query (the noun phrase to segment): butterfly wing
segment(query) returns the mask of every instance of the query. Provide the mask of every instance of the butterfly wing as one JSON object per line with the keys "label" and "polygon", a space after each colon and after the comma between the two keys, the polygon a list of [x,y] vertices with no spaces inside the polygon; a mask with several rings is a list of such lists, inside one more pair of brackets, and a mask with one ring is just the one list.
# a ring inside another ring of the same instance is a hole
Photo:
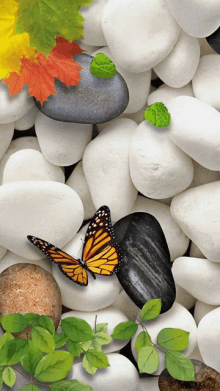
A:
{"label": "butterfly wing", "polygon": [[50,260],[56,263],[65,276],[80,285],[88,285],[88,276],[86,270],[81,266],[80,261],[72,257],[60,249],[56,247],[50,243],[38,238],[29,235],[27,236],[28,240],[44,253]]}
{"label": "butterfly wing", "polygon": [[108,276],[111,275],[119,270],[122,256],[120,248],[117,243],[113,242],[107,244],[102,250],[93,256],[93,257],[86,261],[86,264],[89,270],[96,274]]}

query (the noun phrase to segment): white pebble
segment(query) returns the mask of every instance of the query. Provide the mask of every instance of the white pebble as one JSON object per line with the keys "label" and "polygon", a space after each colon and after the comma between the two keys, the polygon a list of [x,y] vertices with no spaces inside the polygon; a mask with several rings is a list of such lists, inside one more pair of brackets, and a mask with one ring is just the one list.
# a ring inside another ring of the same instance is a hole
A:
{"label": "white pebble", "polygon": [[79,39],[81,40],[76,40],[75,43],[76,43],[81,47],[79,48],[83,49],[86,53],[87,54],[93,55],[92,54],[94,51],[99,49],[99,46],[94,46],[88,45],[86,44],[84,39]]}
{"label": "white pebble", "polygon": [[197,299],[205,303],[213,305],[220,305],[220,287],[219,283],[220,277],[220,264],[208,261],[207,259],[194,258],[190,257],[180,257],[175,260],[172,266],[172,272],[175,282]]}
{"label": "white pebble", "polygon": [[8,123],[17,121],[20,118],[24,115],[34,106],[34,102],[33,98],[29,98],[28,88],[29,87],[25,86],[24,87],[20,93],[15,95],[11,98],[10,95],[8,91],[8,86],[0,81],[0,100],[1,104],[0,113],[0,124]]}
{"label": "white pebble", "polygon": [[157,102],[162,102],[166,107],[168,103],[172,99],[179,96],[190,96],[194,97],[191,82],[183,87],[179,88],[174,88],[170,87],[165,84],[164,84],[149,95],[148,100],[148,104],[149,106]]}
{"label": "white pebble", "polygon": [[191,354],[189,356],[190,359],[193,359],[198,360],[202,362],[204,362],[200,352],[199,350],[198,343],[195,348]]}
{"label": "white pebble", "polygon": [[173,196],[181,192],[189,186],[193,178],[193,165],[191,159],[173,143],[167,135],[167,130],[151,126],[150,122],[144,121],[135,130],[131,141],[129,157],[131,177],[135,187],[144,195],[149,198],[160,199]]}
{"label": "white pebble", "polygon": [[197,326],[198,325],[202,318],[207,314],[215,309],[219,307],[219,305],[213,305],[205,303],[199,300],[196,300],[194,311],[194,318],[196,322]]}
{"label": "white pebble", "polygon": [[213,182],[218,181],[220,180],[220,175],[218,171],[213,171],[206,168],[202,166],[195,161],[193,160],[194,171],[194,175],[193,180],[190,185],[189,188],[191,188],[199,186],[204,184]]}
{"label": "white pebble", "polygon": [[212,54],[216,54],[216,53],[211,47],[208,43],[206,39],[204,38],[198,38],[198,39],[200,46],[200,56],[203,57],[205,55]]}
{"label": "white pebble", "polygon": [[46,160],[42,153],[38,151],[31,149],[27,149],[25,150],[21,150],[11,155],[6,164],[3,175],[3,184],[11,182],[30,181],[54,181],[64,183],[65,181],[65,176],[61,168],[52,164]]}
{"label": "white pebble", "polygon": [[35,128],[38,140],[43,154],[48,161],[55,165],[64,166],[69,166],[81,160],[84,150],[86,146],[92,138],[92,125],[88,124],[71,123],[58,121],[52,119],[39,112],[36,118]]}
{"label": "white pebble", "polygon": [[124,290],[122,290],[114,302],[111,306],[111,307],[116,308],[122,311],[126,316],[129,320],[135,321],[140,310],[140,308],[135,305],[135,304],[126,293]]}
{"label": "white pebble", "polygon": [[199,248],[196,246],[194,242],[191,242],[189,254],[190,257],[199,258],[205,259],[206,258]]}
{"label": "white pebble", "polygon": [[101,21],[101,17],[103,9],[106,4],[108,0],[94,0],[88,5],[80,8],[80,12],[84,19],[85,19],[83,23],[83,30],[84,42],[89,45],[94,46],[102,46],[106,45],[106,41],[102,30]]}
{"label": "white pebble", "polygon": [[195,74],[199,63],[200,55],[200,47],[197,39],[187,34],[182,30],[177,42],[172,51],[167,57],[154,67],[154,70],[160,79],[164,81],[168,86],[176,88],[180,88],[184,86],[190,82]]}
{"label": "white pebble", "polygon": [[27,130],[34,126],[37,113],[39,112],[38,108],[34,105],[25,115],[18,119],[15,123],[15,129],[21,131]]}
{"label": "white pebble", "polygon": [[219,111],[220,109],[220,99],[219,95],[220,83],[220,58],[219,54],[210,54],[203,56],[200,60],[199,65],[196,73],[193,78],[192,83],[194,93],[195,97],[205,102],[213,107]]}
{"label": "white pebble", "polygon": [[187,96],[181,96],[171,100],[167,106],[169,112],[171,116],[171,123],[168,129],[168,134],[173,142],[187,154],[201,165],[208,169],[217,171],[220,170],[220,113],[208,104],[198,99]]}
{"label": "white pebble", "polygon": [[93,140],[89,143],[85,150],[83,158],[83,169],[91,194],[94,205],[97,209],[103,205],[106,205],[110,208],[112,221],[116,221],[130,212],[137,196],[137,192],[131,180],[129,166],[129,146],[132,135],[137,125],[134,121],[127,119],[117,119],[109,125]]}
{"label": "white pebble", "polygon": [[102,17],[102,26],[105,38],[111,52],[120,65],[128,71],[136,73],[147,71],[163,60],[172,50],[178,39],[180,29],[173,17],[169,9],[165,0],[150,0],[152,1],[139,0],[135,1],[131,0],[109,0],[103,10]]}
{"label": "white pebble", "polygon": [[13,137],[14,131],[14,124],[12,121],[11,123],[1,124],[0,125],[0,159],[1,159],[7,150],[10,144]]}
{"label": "white pebble", "polygon": [[220,322],[220,308],[216,308],[203,317],[200,322],[198,326],[198,344],[200,352],[205,364],[209,366],[219,372],[220,372],[220,353],[219,355],[220,347],[220,330],[219,326]]}
{"label": "white pebble", "polygon": [[204,255],[205,257],[214,262],[220,262],[220,206],[219,202],[220,196],[220,180],[190,189],[174,197],[171,203],[171,213],[174,219],[189,238],[197,245]]}
{"label": "white pebble", "polygon": [[180,304],[185,307],[185,308],[189,310],[190,309],[193,307],[196,301],[196,299],[188,292],[180,286],[177,284],[175,284],[176,288],[176,302]]}
{"label": "white pebble", "polygon": [[76,233],[83,221],[83,205],[78,195],[71,189],[67,186],[61,183],[49,181],[34,181],[26,182],[15,182],[6,184],[0,187],[0,213],[1,217],[0,234],[0,244],[11,251],[27,259],[36,260],[44,258],[44,254],[28,241],[27,235],[35,236],[50,242],[60,248],[70,241]]}
{"label": "white pebble", "polygon": [[140,378],[139,381],[139,386],[138,391],[160,391],[159,389],[158,382],[159,378],[154,376],[155,377],[148,377]]}
{"label": "white pebble", "polygon": [[51,261],[47,259],[33,260],[29,260],[14,253],[10,251],[7,251],[6,255],[0,260],[0,273],[7,268],[15,264],[22,263],[26,263],[38,265],[46,270],[50,273],[52,273],[52,263]]}
{"label": "white pebble", "polygon": [[4,257],[7,252],[7,249],[2,246],[0,246],[0,260]]}

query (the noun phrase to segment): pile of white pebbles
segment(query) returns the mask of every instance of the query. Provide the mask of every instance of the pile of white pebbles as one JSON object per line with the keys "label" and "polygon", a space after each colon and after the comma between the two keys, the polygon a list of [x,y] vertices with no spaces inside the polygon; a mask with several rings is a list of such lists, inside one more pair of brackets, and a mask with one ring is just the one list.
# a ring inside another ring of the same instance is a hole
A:
{"label": "pile of white pebbles", "polygon": [[[154,342],[159,331],[165,327],[180,328],[190,332],[190,344],[184,353],[191,358],[196,358],[220,372],[220,154],[220,56],[211,49],[204,38],[214,32],[220,25],[220,0],[93,0],[89,6],[81,9],[84,19],[84,39],[79,44],[90,54],[105,53],[114,61],[117,70],[123,77],[129,89],[129,103],[125,111],[117,118],[107,123],[98,125],[99,135],[92,141],[92,125],[60,122],[47,117],[37,109],[32,98],[28,98],[27,88],[10,100],[6,84],[0,84],[0,259],[0,272],[13,264],[27,262],[39,265],[51,272],[60,287],[63,305],[72,310],[61,317],[74,316],[83,318],[94,327],[95,314],[99,323],[108,323],[108,331],[110,335],[117,324],[128,319],[134,320],[140,311],[122,289],[116,276],[91,278],[87,287],[81,287],[67,279],[63,274],[27,241],[27,235],[34,235],[47,240],[74,256],[78,256],[87,227],[79,231],[83,221],[91,218],[100,206],[109,205],[113,222],[132,212],[142,211],[152,214],[159,222],[165,234],[173,263],[172,269],[177,291],[176,301],[171,309],[146,326]],[[140,379],[135,366],[118,352],[128,342],[115,340],[104,348],[111,366],[97,371],[95,376],[88,375],[83,369],[81,362],[74,362],[70,377],[77,379],[91,385],[94,391],[114,391],[119,389],[133,391],[158,391],[158,377]],[[147,106],[156,102],[164,102],[171,115],[171,125],[166,128],[155,128],[142,118]],[[37,137],[21,137],[12,141],[14,130],[25,131],[34,125]],[[76,167],[65,184],[64,167],[76,163]],[[151,80],[158,77],[165,83],[157,89],[151,87]],[[16,390],[25,384],[25,380],[21,375],[16,381]],[[165,368],[164,359],[160,353],[160,365],[156,376]],[[132,352],[137,357],[134,346],[135,335],[132,339]],[[195,305],[194,318],[188,310]],[[190,243],[189,256],[184,256]]]}

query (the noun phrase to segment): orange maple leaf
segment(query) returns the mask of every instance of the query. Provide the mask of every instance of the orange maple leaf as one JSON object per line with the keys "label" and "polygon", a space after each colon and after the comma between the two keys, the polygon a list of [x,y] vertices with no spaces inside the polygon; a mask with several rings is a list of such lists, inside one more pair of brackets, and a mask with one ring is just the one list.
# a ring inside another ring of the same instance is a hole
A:
{"label": "orange maple leaf", "polygon": [[4,78],[3,82],[7,84],[10,95],[12,96],[22,91],[23,86],[27,84],[29,87],[29,95],[35,97],[41,104],[48,99],[48,96],[52,94],[56,95],[54,81],[55,83],[55,77],[64,83],[65,83],[68,88],[71,85],[78,85],[81,76],[80,76],[79,71],[83,68],[73,60],[72,57],[83,51],[75,42],[70,43],[62,37],[57,37],[56,47],[52,51],[47,59],[42,52],[38,52],[37,62],[32,61],[23,56],[20,71],[20,75],[15,72],[11,73],[8,78]]}

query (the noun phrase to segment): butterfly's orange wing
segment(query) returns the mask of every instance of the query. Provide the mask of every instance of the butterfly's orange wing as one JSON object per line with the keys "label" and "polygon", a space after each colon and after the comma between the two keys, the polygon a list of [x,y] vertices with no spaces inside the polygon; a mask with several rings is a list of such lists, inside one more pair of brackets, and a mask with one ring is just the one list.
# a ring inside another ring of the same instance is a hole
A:
{"label": "butterfly's orange wing", "polygon": [[33,236],[28,236],[28,240],[32,243],[44,253],[49,259],[57,264],[59,268],[63,273],[64,275],[75,282],[80,285],[88,285],[88,276],[86,270],[81,266],[80,261],[72,257],[60,249],[49,243],[41,239],[37,238]]}

